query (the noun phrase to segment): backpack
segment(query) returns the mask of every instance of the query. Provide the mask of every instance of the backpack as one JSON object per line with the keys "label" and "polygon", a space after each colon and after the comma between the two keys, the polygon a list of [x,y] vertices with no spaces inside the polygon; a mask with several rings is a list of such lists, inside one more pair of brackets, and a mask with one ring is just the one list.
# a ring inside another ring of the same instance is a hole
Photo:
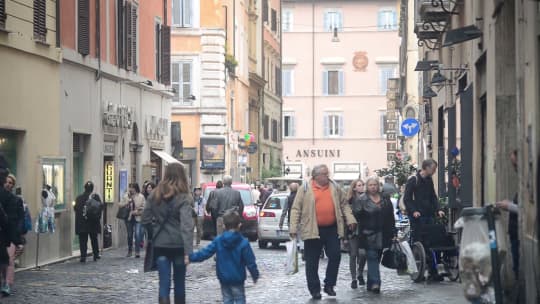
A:
{"label": "backpack", "polygon": [[101,217],[101,202],[95,199],[93,194],[92,193],[84,204],[83,215],[87,220],[99,221]]}
{"label": "backpack", "polygon": [[[407,215],[407,212],[406,207],[404,201],[404,193],[400,197],[398,205],[400,210],[401,210],[402,214]],[[416,173],[415,175],[411,175],[408,179],[408,180],[415,179],[415,185],[414,183],[415,188],[418,186],[419,182]],[[413,189],[413,195],[414,197],[414,192],[416,189]]]}

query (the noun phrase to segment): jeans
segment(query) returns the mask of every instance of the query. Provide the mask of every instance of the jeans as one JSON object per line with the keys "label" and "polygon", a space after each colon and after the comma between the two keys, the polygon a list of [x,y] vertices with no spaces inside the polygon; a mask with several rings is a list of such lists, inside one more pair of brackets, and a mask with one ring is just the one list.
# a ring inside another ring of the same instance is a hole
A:
{"label": "jeans", "polygon": [[356,280],[363,275],[363,271],[366,263],[366,252],[364,248],[360,248],[360,241],[358,236],[354,236],[349,239],[350,268],[352,280]]}
{"label": "jeans", "polygon": [[223,303],[226,304],[245,304],[246,302],[245,293],[245,289],[243,284],[235,285],[229,285],[223,284],[222,283],[221,288],[223,299]]}
{"label": "jeans", "polygon": [[366,249],[367,265],[367,287],[370,288],[374,285],[381,285],[380,271],[379,267],[381,255],[381,250],[375,249]]}
{"label": "jeans", "polygon": [[184,263],[184,257],[180,255],[173,260],[172,260],[164,256],[157,256],[156,263],[157,267],[159,276],[159,298],[169,298],[170,294],[171,280],[171,266],[173,270],[175,304],[177,300],[181,303],[185,303],[185,285],[186,267]]}
{"label": "jeans", "polygon": [[79,241],[80,253],[81,259],[86,258],[87,254],[87,248],[88,238],[90,235],[91,244],[94,257],[99,256],[99,248],[97,236],[97,233],[79,233]]}
{"label": "jeans", "polygon": [[[422,243],[421,230],[423,229],[423,225],[431,225],[435,224],[435,219],[432,217],[421,216],[418,218],[412,218],[410,223],[411,227],[411,237],[413,243],[418,241]],[[433,251],[428,250],[425,247],[426,251],[426,257],[432,262],[428,264],[428,271],[432,276],[436,276],[437,274],[436,260],[438,260],[438,253],[433,257]]]}
{"label": "jeans", "polygon": [[137,220],[131,219],[133,220],[127,220],[125,221],[127,232],[128,250],[132,252],[133,244],[133,238],[135,235],[135,252],[139,254],[143,238],[143,231],[141,223],[136,221]]}
{"label": "jeans", "polygon": [[325,249],[325,252],[328,257],[328,263],[326,271],[325,286],[330,287],[336,286],[337,276],[341,258],[340,243],[336,226],[332,226],[330,227],[319,227],[319,239],[310,239],[304,241],[304,249],[306,276],[308,288],[311,294],[316,293],[321,291],[320,281],[318,273],[320,255],[323,248]]}
{"label": "jeans", "polygon": [[216,237],[221,235],[225,231],[225,227],[223,221],[223,217],[221,216],[219,216],[216,221]]}

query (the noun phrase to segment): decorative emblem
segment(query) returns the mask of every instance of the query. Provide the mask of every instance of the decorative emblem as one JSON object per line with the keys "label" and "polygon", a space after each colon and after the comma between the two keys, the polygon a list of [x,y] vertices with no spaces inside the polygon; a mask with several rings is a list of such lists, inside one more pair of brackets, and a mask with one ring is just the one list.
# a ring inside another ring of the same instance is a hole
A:
{"label": "decorative emblem", "polygon": [[353,53],[355,54],[353,58],[353,65],[355,69],[356,72],[365,72],[369,62],[367,55],[367,52],[361,51],[357,52]]}

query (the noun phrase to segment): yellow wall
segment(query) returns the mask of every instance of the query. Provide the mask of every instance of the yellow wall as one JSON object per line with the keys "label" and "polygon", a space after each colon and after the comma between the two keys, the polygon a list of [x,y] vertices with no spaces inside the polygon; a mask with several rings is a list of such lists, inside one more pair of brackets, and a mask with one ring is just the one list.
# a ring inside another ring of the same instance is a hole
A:
{"label": "yellow wall", "polygon": [[200,125],[200,115],[179,115],[175,114],[177,115],[172,115],[171,122],[181,122],[181,134],[182,138],[184,147],[199,147],[200,139],[200,131],[199,133]]}
{"label": "yellow wall", "polygon": [[174,36],[171,42],[171,49],[173,54],[177,53],[178,52],[189,52],[196,53],[201,52],[201,48],[200,37],[196,36],[184,36],[180,35],[178,36]]}
{"label": "yellow wall", "polygon": [[[215,0],[201,0],[200,6],[201,14],[201,23],[200,21],[201,28],[224,28],[224,22],[225,8],[222,7],[225,1]],[[230,10],[229,15],[232,11],[232,7],[228,10]]]}

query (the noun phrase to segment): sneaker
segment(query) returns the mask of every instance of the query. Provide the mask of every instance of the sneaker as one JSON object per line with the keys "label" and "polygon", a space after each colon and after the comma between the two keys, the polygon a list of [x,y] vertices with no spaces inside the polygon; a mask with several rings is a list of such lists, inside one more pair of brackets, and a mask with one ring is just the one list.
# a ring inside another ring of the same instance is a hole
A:
{"label": "sneaker", "polygon": [[323,290],[324,292],[330,296],[336,296],[336,292],[334,291],[334,287],[330,286],[325,286]]}
{"label": "sneaker", "polygon": [[320,292],[316,292],[311,294],[313,299],[315,300],[319,300],[322,299],[322,296]]}
{"label": "sneaker", "polygon": [[431,282],[440,282],[444,281],[444,277],[439,275],[440,274],[433,274],[428,276],[428,281]]}
{"label": "sneaker", "polygon": [[380,292],[380,285],[374,284],[371,288],[371,290],[369,290],[376,294],[379,294]]}
{"label": "sneaker", "polygon": [[11,291],[9,285],[5,284],[7,285],[3,285],[0,290],[1,292],[4,296],[8,296],[11,295]]}
{"label": "sneaker", "polygon": [[358,284],[357,280],[353,280],[351,284],[351,288],[353,289],[357,289],[358,288]]}
{"label": "sneaker", "polygon": [[140,258],[140,254],[138,253],[136,253],[135,256],[135,258]]}

